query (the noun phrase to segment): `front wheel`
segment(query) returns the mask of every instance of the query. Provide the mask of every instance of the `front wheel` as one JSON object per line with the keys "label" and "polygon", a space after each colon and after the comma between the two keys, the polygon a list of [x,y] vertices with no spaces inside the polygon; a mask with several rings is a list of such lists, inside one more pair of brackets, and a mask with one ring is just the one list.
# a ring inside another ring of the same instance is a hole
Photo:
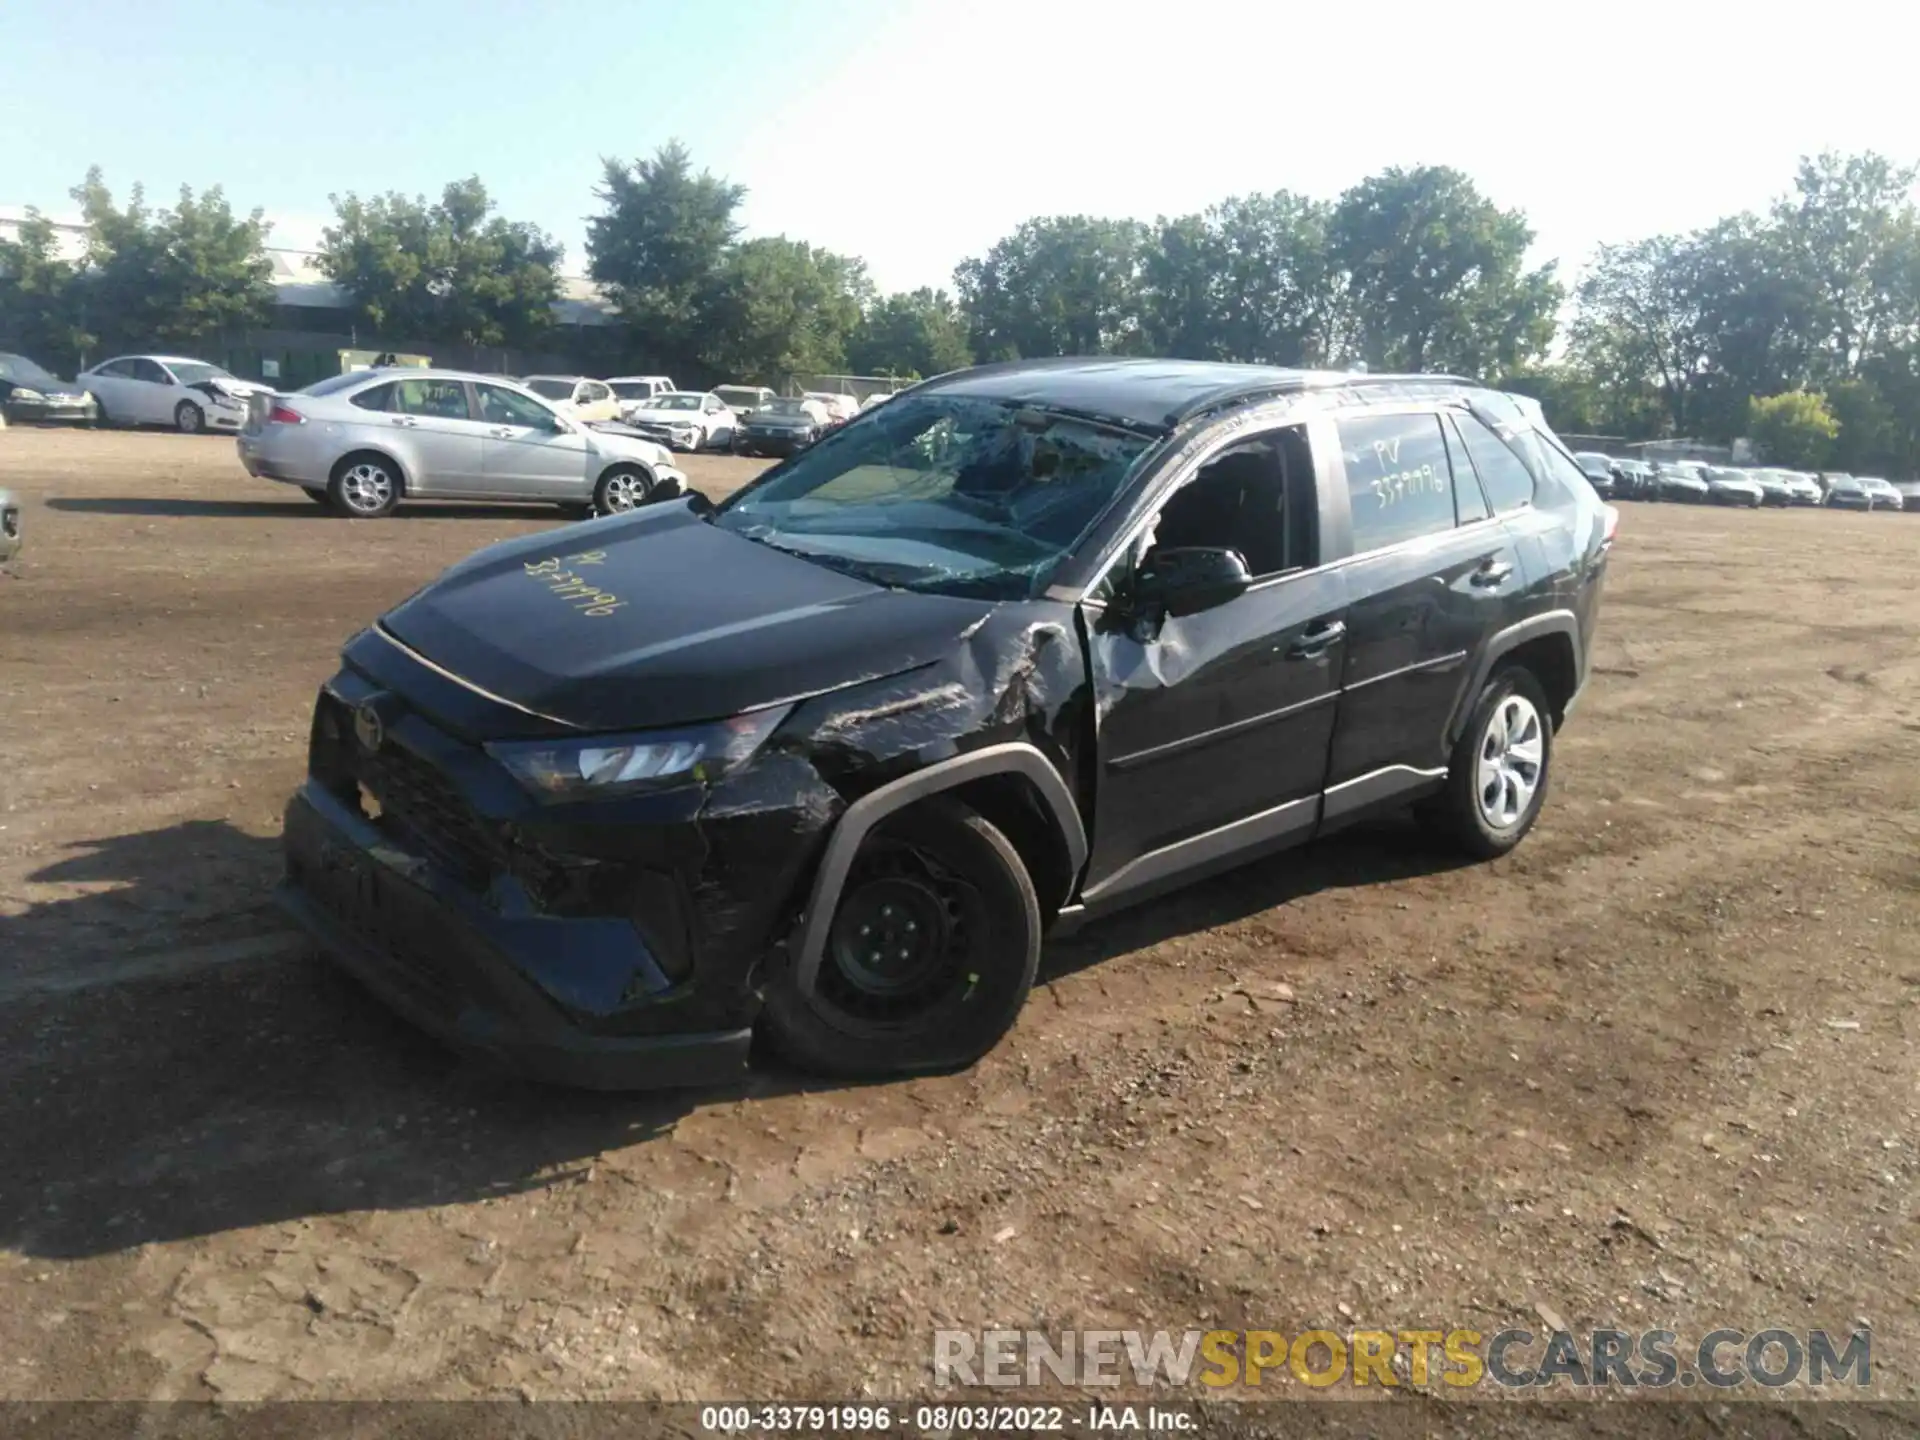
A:
{"label": "front wheel", "polygon": [[1536,677],[1524,667],[1512,666],[1497,670],[1488,680],[1453,751],[1445,788],[1421,808],[1421,817],[1449,841],[1476,858],[1491,859],[1514,850],[1534,824],[1546,797],[1553,738],[1550,706]]}
{"label": "front wheel", "polygon": [[1013,844],[985,818],[956,800],[936,796],[883,821],[862,843],[840,895],[811,995],[800,995],[789,970],[774,980],[767,992],[762,1021],[775,1048],[808,1071],[846,1078],[959,1068],[991,1051],[1010,1027],[1030,992],[1040,953],[1041,921],[1035,888]]}
{"label": "front wheel", "polygon": [[203,432],[205,425],[204,413],[198,405],[190,401],[180,401],[174,412],[174,419],[177,430],[184,434],[197,434]]}
{"label": "front wheel", "polygon": [[655,481],[646,471],[634,466],[621,466],[611,469],[602,476],[595,488],[593,503],[595,513],[602,516],[629,512],[647,503],[652,497]]}

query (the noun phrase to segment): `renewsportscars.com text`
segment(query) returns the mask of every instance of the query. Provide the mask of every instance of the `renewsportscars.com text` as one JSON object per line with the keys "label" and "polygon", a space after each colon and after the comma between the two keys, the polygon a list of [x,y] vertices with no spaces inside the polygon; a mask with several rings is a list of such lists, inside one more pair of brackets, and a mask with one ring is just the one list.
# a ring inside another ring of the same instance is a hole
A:
{"label": "renewsportscars.com text", "polygon": [[1718,1328],[1689,1343],[1672,1330],[1594,1329],[1586,1332],[1407,1328],[1394,1330],[1109,1331],[937,1331],[934,1338],[933,1370],[935,1386],[1201,1386],[1215,1389],[1295,1382],[1318,1389],[1337,1385],[1545,1388],[1559,1386],[1647,1389],[1870,1385],[1872,1332],[1858,1329],[1838,1338],[1823,1330]]}

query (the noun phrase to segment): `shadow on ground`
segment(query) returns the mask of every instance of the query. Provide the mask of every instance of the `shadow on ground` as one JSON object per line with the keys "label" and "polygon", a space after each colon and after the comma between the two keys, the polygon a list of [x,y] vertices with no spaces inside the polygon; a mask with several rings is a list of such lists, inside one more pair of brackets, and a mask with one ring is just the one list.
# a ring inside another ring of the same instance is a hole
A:
{"label": "shadow on ground", "polygon": [[[324,507],[290,490],[286,500],[211,500],[186,498],[102,497],[51,497],[44,502],[48,510],[142,517],[253,519],[264,518],[291,518],[338,522],[340,518]],[[385,519],[440,519],[499,520],[503,518],[553,519],[565,517],[556,506],[498,504],[494,505],[422,502],[404,504]]]}
{"label": "shadow on ground", "polygon": [[[45,1257],[77,1257],[320,1214],[456,1204],[549,1186],[584,1168],[598,1153],[655,1139],[700,1104],[815,1088],[817,1083],[769,1067],[731,1091],[632,1096],[562,1091],[526,1084],[441,1049],[296,942],[248,955],[244,942],[195,943],[197,934],[239,908],[256,936],[272,937],[280,922],[260,903],[278,871],[278,843],[211,821],[100,841],[34,874],[35,881],[111,885],[0,919],[0,1076],[0,1132],[9,1136],[11,1160],[0,1174],[0,1247]],[[1310,893],[1429,872],[1452,863],[1424,848],[1411,828],[1388,823],[1349,832],[1310,849],[1265,860],[1096,925],[1049,948],[1042,971],[1056,977],[1176,935],[1228,922]],[[171,940],[153,958],[156,933]]]}

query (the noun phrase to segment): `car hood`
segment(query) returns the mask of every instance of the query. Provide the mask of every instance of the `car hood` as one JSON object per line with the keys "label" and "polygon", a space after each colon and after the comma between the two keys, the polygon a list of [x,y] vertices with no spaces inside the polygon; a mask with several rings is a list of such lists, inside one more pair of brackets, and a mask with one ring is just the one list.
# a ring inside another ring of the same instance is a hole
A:
{"label": "car hood", "polygon": [[589,731],[641,730],[718,718],[915,669],[943,656],[989,613],[989,602],[888,590],[716,528],[684,505],[669,504],[506,542],[467,558],[381,620],[387,634],[469,685],[538,715]]}
{"label": "car hood", "polygon": [[586,425],[585,430],[589,443],[595,453],[608,458],[639,461],[653,467],[672,467],[672,456],[664,447],[637,432],[625,431],[611,423]]}
{"label": "car hood", "polygon": [[668,410],[649,407],[641,403],[628,406],[623,411],[624,418],[628,423],[641,422],[670,425],[677,423],[696,427],[702,419],[700,412],[684,410]]}
{"label": "car hood", "polygon": [[1760,482],[1746,479],[1714,479],[1707,482],[1711,487],[1747,491],[1759,491],[1762,487]]}
{"label": "car hood", "polygon": [[776,414],[759,411],[750,416],[750,423],[754,428],[777,429],[797,429],[816,428],[824,422],[806,415]]}
{"label": "car hood", "polygon": [[50,376],[42,380],[29,380],[7,377],[6,382],[17,388],[35,391],[50,398],[76,396],[85,394],[84,385],[79,381]]}

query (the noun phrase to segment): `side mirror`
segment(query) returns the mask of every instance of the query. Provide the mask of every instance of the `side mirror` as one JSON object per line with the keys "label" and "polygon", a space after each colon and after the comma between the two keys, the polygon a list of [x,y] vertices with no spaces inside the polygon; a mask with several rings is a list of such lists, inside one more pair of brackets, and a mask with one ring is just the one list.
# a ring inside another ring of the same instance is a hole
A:
{"label": "side mirror", "polygon": [[1248,591],[1253,580],[1243,555],[1233,548],[1181,547],[1155,550],[1147,556],[1130,591],[1130,606],[1137,611],[1159,611],[1172,617],[1193,614],[1222,605]]}

